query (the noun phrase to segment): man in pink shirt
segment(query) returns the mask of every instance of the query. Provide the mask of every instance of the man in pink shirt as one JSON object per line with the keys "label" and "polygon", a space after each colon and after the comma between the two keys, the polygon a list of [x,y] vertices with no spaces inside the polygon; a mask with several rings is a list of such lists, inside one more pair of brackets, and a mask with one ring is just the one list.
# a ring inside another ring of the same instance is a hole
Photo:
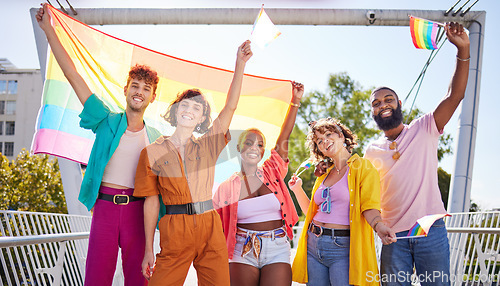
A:
{"label": "man in pink shirt", "polygon": [[[392,228],[398,237],[405,236],[418,219],[426,215],[447,213],[442,203],[437,178],[437,152],[439,137],[443,129],[464,97],[468,78],[470,53],[469,48],[469,39],[462,26],[457,23],[448,23],[445,28],[448,40],[457,47],[456,68],[447,94],[434,111],[415,120],[409,125],[404,125],[400,101],[396,93],[388,87],[380,87],[373,90],[370,98],[373,118],[385,136],[367,146],[365,155],[379,171],[381,180],[381,200],[382,218],[385,224]],[[446,229],[442,218],[434,223],[427,237],[408,239],[401,239],[382,247],[381,262],[381,280],[383,285],[410,285],[414,266],[422,285],[450,285],[449,260],[450,255]]]}

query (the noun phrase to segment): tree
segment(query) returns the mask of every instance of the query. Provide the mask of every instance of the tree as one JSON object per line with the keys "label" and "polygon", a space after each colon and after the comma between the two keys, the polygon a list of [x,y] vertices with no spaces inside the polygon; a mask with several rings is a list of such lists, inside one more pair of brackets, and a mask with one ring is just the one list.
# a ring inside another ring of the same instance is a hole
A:
{"label": "tree", "polygon": [[19,154],[16,159],[11,162],[4,156],[0,154],[1,165],[0,176],[0,209],[27,211],[44,212],[67,213],[67,209],[57,160],[46,155],[31,155],[24,148]]}

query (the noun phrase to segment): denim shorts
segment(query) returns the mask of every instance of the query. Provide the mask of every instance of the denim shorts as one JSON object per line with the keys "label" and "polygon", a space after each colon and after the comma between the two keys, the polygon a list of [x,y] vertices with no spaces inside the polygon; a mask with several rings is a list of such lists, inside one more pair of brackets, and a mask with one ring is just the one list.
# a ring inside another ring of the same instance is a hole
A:
{"label": "denim shorts", "polygon": [[[240,263],[250,265],[260,269],[267,265],[275,263],[286,263],[290,264],[290,244],[287,237],[261,237],[261,251],[258,259],[252,251],[243,257],[242,256],[242,251],[247,237],[239,234],[236,237],[236,243],[234,251],[233,258],[228,260],[231,263]],[[250,234],[253,233],[262,233],[262,231],[256,231],[243,229],[239,229],[244,230]],[[269,231],[269,233],[281,229],[281,228],[275,230]]]}

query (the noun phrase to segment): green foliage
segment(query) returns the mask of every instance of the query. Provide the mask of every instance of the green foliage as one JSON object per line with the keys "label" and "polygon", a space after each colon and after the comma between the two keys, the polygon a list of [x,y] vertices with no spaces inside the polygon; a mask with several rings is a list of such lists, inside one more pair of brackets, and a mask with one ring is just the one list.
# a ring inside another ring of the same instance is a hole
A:
{"label": "green foliage", "polygon": [[445,209],[447,209],[447,205],[448,201],[451,176],[451,175],[445,171],[440,167],[438,169],[438,185],[441,193],[441,197],[444,204]]}
{"label": "green foliage", "polygon": [[46,155],[31,155],[24,148],[19,154],[16,159],[11,162],[4,156],[0,154],[1,165],[0,174],[0,209],[11,210],[42,212],[67,213],[67,209],[57,160]]}
{"label": "green foliage", "polygon": [[304,96],[301,102],[301,107],[298,114],[299,119],[298,122],[299,127],[305,134],[307,131],[307,123],[322,118],[329,117],[333,117],[338,119],[358,136],[358,146],[353,152],[362,155],[362,151],[366,145],[376,135],[381,133],[374,125],[371,115],[371,110],[369,100],[371,90],[362,90],[359,83],[350,78],[348,74],[344,73],[334,74],[330,75],[329,85],[326,93],[315,91],[309,93]]}

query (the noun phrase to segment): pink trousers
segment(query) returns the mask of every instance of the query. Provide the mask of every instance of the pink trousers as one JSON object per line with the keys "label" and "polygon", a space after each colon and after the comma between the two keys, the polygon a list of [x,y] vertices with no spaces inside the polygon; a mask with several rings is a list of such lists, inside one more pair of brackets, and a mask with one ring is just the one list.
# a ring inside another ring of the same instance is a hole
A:
{"label": "pink trousers", "polygon": [[[144,255],[145,245],[143,200],[131,202],[127,205],[118,205],[108,201],[97,199],[94,209],[90,233],[88,251],[86,263],[85,286],[111,286],[116,267],[118,251],[119,247],[121,250],[122,265],[125,283],[124,286],[141,286],[146,284],[146,280],[142,275],[141,270],[141,266]],[[117,189],[101,186],[100,192],[112,195],[118,194],[133,195],[133,189]]]}

